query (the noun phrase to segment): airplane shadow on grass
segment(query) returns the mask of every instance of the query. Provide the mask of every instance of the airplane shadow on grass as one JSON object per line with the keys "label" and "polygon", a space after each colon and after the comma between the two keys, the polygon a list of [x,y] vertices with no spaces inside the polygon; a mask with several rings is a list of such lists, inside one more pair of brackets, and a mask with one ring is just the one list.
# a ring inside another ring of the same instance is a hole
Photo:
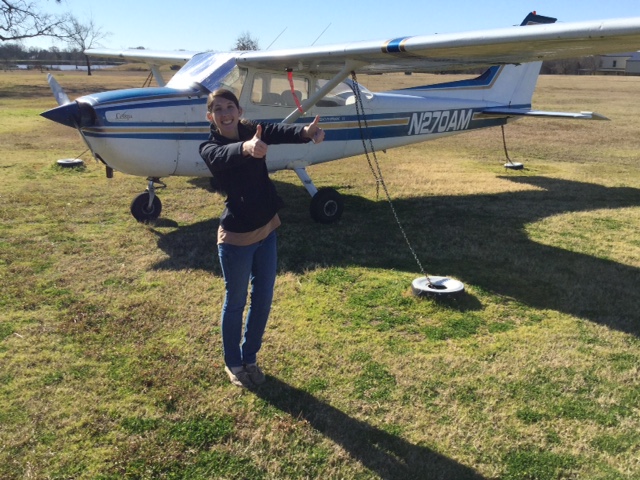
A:
{"label": "airplane shadow on grass", "polygon": [[[540,189],[496,194],[407,198],[394,200],[395,209],[427,273],[453,277],[488,292],[510,297],[523,304],[539,309],[549,309],[577,316],[640,337],[640,269],[615,262],[535,242],[526,235],[525,225],[561,213],[640,206],[640,189],[613,187],[542,177],[504,177]],[[310,219],[308,210],[309,198],[303,187],[276,181],[278,190],[289,206],[280,212],[283,224],[279,231],[279,270],[299,273],[320,266],[336,267],[359,265],[370,268],[393,269],[421,274],[405,242],[386,201],[373,201],[343,193],[345,200],[345,212],[340,222],[333,225],[316,224]],[[170,256],[155,267],[159,269],[204,269],[220,275],[215,246],[218,218],[173,230],[165,235],[157,230],[159,247]],[[206,179],[197,179],[196,184],[206,188]]]}

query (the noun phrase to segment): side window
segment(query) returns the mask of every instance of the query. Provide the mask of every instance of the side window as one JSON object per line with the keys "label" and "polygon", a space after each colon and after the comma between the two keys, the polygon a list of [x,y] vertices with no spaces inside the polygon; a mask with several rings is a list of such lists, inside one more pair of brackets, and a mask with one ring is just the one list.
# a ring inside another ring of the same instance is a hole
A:
{"label": "side window", "polygon": [[308,79],[294,76],[294,92],[291,91],[291,87],[288,79],[286,75],[266,73],[258,73],[254,77],[251,94],[251,102],[255,104],[277,106],[297,106],[293,95],[295,94],[300,102],[308,98],[309,84]]}

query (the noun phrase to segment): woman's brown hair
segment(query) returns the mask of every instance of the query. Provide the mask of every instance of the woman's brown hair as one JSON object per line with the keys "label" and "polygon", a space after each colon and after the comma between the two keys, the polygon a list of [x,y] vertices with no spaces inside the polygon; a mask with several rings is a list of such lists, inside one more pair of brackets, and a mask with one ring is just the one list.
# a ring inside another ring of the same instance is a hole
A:
{"label": "woman's brown hair", "polygon": [[220,97],[233,102],[237,108],[240,108],[238,99],[234,93],[229,90],[221,88],[216,90],[208,95],[207,104],[207,111],[211,112],[212,105],[216,98]]}

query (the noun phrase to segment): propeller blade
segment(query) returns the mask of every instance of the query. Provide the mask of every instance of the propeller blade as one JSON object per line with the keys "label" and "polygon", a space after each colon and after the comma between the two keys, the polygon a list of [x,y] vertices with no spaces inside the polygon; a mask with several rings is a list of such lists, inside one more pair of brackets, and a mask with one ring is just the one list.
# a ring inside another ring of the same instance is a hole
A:
{"label": "propeller blade", "polygon": [[64,105],[72,102],[71,101],[64,91],[60,85],[51,74],[48,73],[47,80],[56,100],[59,105]]}

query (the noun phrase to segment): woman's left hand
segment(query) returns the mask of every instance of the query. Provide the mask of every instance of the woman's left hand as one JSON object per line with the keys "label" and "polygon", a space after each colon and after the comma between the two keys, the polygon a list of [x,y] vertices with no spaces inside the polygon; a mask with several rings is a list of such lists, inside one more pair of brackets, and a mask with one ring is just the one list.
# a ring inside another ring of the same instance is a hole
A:
{"label": "woman's left hand", "polygon": [[316,116],[313,122],[304,128],[304,134],[305,138],[310,138],[315,144],[320,143],[324,140],[325,134],[323,129],[319,125],[320,117]]}

